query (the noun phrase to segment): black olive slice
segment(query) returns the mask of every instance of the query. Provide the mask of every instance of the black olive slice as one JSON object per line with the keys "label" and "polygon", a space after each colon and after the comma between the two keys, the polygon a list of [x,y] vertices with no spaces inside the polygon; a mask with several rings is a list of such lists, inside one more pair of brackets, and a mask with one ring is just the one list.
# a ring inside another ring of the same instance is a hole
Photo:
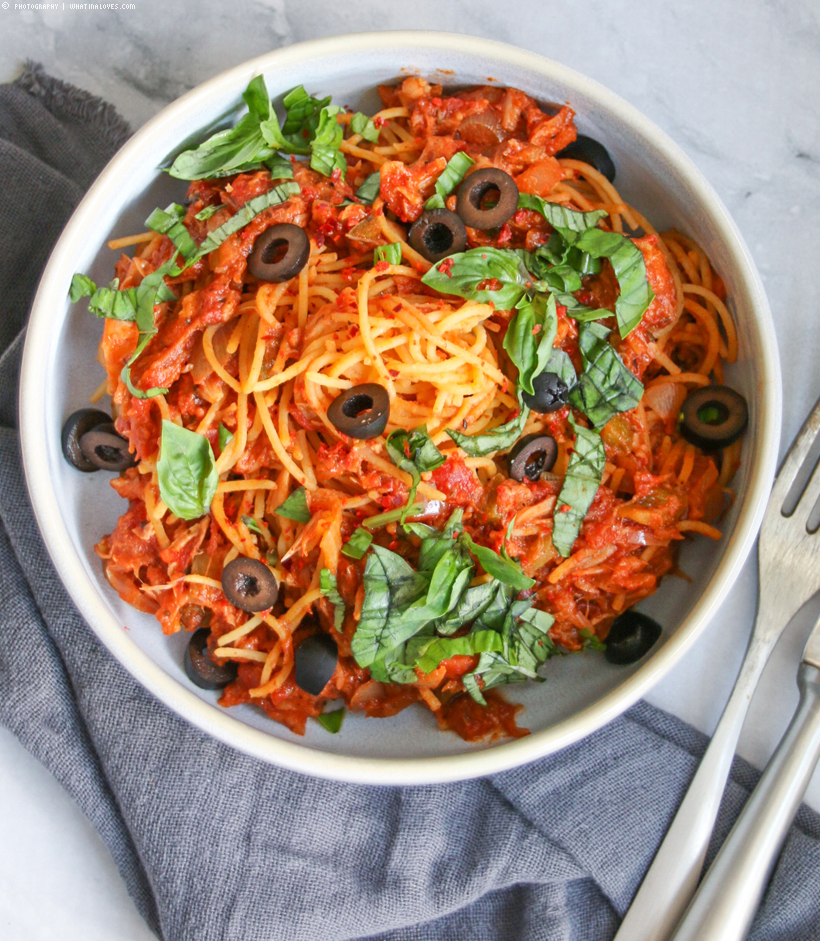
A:
{"label": "black olive slice", "polygon": [[681,413],[681,434],[687,441],[707,451],[715,450],[726,447],[738,439],[744,431],[748,422],[748,410],[745,398],[734,390],[726,386],[703,386],[690,393],[684,401]]}
{"label": "black olive slice", "polygon": [[559,159],[563,158],[579,160],[589,164],[611,182],[615,180],[616,170],[613,160],[604,146],[596,140],[584,135],[578,135],[576,140],[555,155]]}
{"label": "black olive slice", "polygon": [[184,666],[187,676],[194,684],[203,689],[212,690],[222,689],[235,679],[237,675],[237,664],[233,662],[217,663],[213,661],[209,655],[207,645],[210,632],[208,628],[200,628],[193,633],[186,648],[184,659]]}
{"label": "black olive slice", "polygon": [[531,434],[520,439],[508,455],[509,476],[520,482],[526,478],[532,481],[538,480],[542,473],[549,471],[553,466],[557,457],[557,444],[551,436],[540,434]]}
{"label": "black olive slice", "polygon": [[258,560],[245,557],[237,557],[224,567],[221,580],[224,593],[231,604],[244,611],[254,613],[270,609],[278,598],[278,584],[274,575],[266,564]]}
{"label": "black olive slice", "polygon": [[519,189],[511,176],[498,168],[489,167],[477,170],[469,174],[460,185],[457,192],[456,207],[457,212],[466,226],[481,230],[485,230],[500,227],[514,215],[518,207]]}
{"label": "black olive slice", "polygon": [[330,680],[336,668],[338,657],[338,648],[332,637],[324,633],[318,633],[307,638],[294,650],[294,680],[299,687],[312,695],[319,695]]}
{"label": "black olive slice", "polygon": [[337,430],[348,437],[363,440],[374,438],[381,434],[387,425],[390,409],[389,395],[384,387],[376,383],[365,383],[341,392],[333,401],[327,411],[328,418]]}
{"label": "black olive slice", "polygon": [[79,448],[84,458],[98,469],[119,472],[137,464],[135,457],[129,450],[129,445],[127,439],[117,433],[113,424],[109,420],[108,424],[101,424],[84,433],[79,439]]}
{"label": "black olive slice", "polygon": [[605,640],[605,658],[612,663],[622,665],[630,664],[641,658],[657,641],[661,636],[662,628],[656,621],[644,614],[633,610],[628,610],[614,621]]}
{"label": "black olive slice", "polygon": [[558,374],[549,372],[544,372],[532,378],[534,394],[523,391],[523,398],[526,405],[532,410],[539,413],[548,413],[556,411],[567,402],[569,393],[568,386]]}
{"label": "black olive slice", "polygon": [[445,208],[426,211],[414,222],[409,231],[409,241],[411,246],[431,262],[436,262],[450,255],[464,251],[467,243],[467,233],[461,218],[454,212]]}
{"label": "black olive slice", "polygon": [[284,223],[270,227],[257,237],[252,251],[248,258],[248,270],[259,280],[269,282],[281,282],[289,280],[300,272],[308,261],[310,253],[310,243],[305,231],[299,226],[289,223]]}
{"label": "black olive slice", "polygon": [[99,410],[88,408],[83,408],[72,413],[65,422],[61,434],[61,444],[63,453],[66,460],[77,469],[86,473],[96,471],[100,469],[99,465],[87,459],[83,454],[80,448],[80,438],[89,431],[101,425],[110,425],[112,421],[111,416]]}

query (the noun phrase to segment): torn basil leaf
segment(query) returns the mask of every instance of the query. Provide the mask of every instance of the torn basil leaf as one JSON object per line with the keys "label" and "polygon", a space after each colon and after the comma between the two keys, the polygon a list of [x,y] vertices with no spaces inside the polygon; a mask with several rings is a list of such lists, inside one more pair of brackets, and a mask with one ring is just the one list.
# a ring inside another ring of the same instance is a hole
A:
{"label": "torn basil leaf", "polygon": [[218,441],[220,452],[224,452],[225,450],[233,439],[234,436],[221,422],[218,427]]}
{"label": "torn basil leaf", "polygon": [[185,520],[196,519],[208,513],[218,485],[218,475],[211,445],[205,437],[163,418],[161,433],[159,458],[157,464],[157,476],[161,499],[175,516]]}
{"label": "torn basil leaf", "polygon": [[348,541],[344,543],[341,549],[341,553],[351,559],[358,560],[362,558],[372,543],[373,535],[360,525],[353,533]]}
{"label": "torn basil leaf", "polygon": [[252,532],[263,537],[266,535],[260,525],[254,517],[247,515],[243,515],[241,519],[245,526]]}
{"label": "torn basil leaf", "polygon": [[441,662],[454,656],[473,655],[490,651],[501,651],[503,647],[503,640],[501,634],[492,630],[483,630],[456,637],[435,638],[425,643],[420,650],[414,665],[425,674],[431,673],[439,666]]}
{"label": "torn basil leaf", "polygon": [[[520,257],[512,250],[482,247],[451,255],[429,269],[422,279],[423,283],[443,294],[457,295],[481,303],[493,304],[496,309],[512,309],[532,285],[532,280]],[[489,281],[498,283],[497,289],[479,288],[480,284]]]}
{"label": "torn basil leaf", "polygon": [[345,713],[345,708],[340,708],[330,712],[324,712],[316,717],[317,721],[331,734],[335,734],[339,732],[342,726]]}
{"label": "torn basil leaf", "polygon": [[301,485],[289,495],[274,511],[275,514],[295,521],[301,523],[306,523],[310,521],[311,517],[311,513],[308,507],[305,488]]}
{"label": "torn basil leaf", "polygon": [[575,243],[580,234],[597,226],[598,222],[607,216],[607,212],[603,210],[595,210],[588,212],[580,212],[555,203],[549,202],[534,194],[526,193],[519,193],[519,208],[533,210],[541,214],[563,238],[567,244],[571,245]]}
{"label": "torn basil leaf", "polygon": [[518,370],[517,386],[532,395],[534,391],[532,383],[533,378],[544,371],[551,354],[557,330],[556,300],[552,295],[536,294],[530,301],[524,296],[518,303],[516,313],[510,322],[502,345]]}
{"label": "torn basil leaf", "polygon": [[389,265],[397,265],[401,264],[402,259],[401,242],[389,243],[391,244],[377,246],[374,251],[374,265],[382,261],[386,261]]}
{"label": "torn basil leaf", "polygon": [[228,237],[241,229],[263,211],[267,209],[282,203],[300,191],[299,185],[294,182],[286,182],[278,185],[267,192],[248,201],[228,220],[210,233],[200,245],[196,253],[188,262],[188,265],[219,247]]}
{"label": "torn basil leaf", "polygon": [[525,575],[519,563],[512,560],[503,549],[501,555],[488,547],[477,544],[465,533],[464,539],[470,551],[478,560],[486,572],[499,582],[508,585],[517,591],[529,589],[535,585],[535,580]]}
{"label": "torn basil leaf", "polygon": [[544,372],[554,373],[562,380],[569,390],[573,388],[577,379],[576,371],[571,359],[567,353],[561,349],[553,348],[550,356],[544,368]]}
{"label": "torn basil leaf", "polygon": [[570,414],[569,421],[576,433],[576,438],[564,481],[554,509],[553,544],[562,556],[569,557],[586,515],[594,499],[602,479],[606,458],[603,442],[598,433],[578,425]]}
{"label": "torn basil leaf", "polygon": [[334,607],[334,627],[337,632],[341,632],[343,625],[345,613],[345,603],[338,590],[336,577],[328,568],[323,568],[320,573],[320,589],[322,593],[331,603]]}
{"label": "torn basil leaf", "polygon": [[263,162],[269,171],[272,179],[285,180],[292,180],[294,177],[292,161],[278,154],[275,154]]}
{"label": "torn basil leaf", "polygon": [[377,143],[379,136],[379,131],[370,117],[360,112],[356,112],[351,118],[349,126],[353,134],[358,134],[366,140],[372,143]]}
{"label": "torn basil leaf", "polygon": [[72,303],[75,303],[84,297],[91,297],[97,290],[97,285],[89,277],[79,273],[75,273],[72,278],[69,293],[69,297]]}
{"label": "torn basil leaf", "polygon": [[158,233],[167,235],[186,262],[196,254],[197,246],[183,222],[185,211],[184,207],[173,202],[164,210],[158,208],[153,211],[145,221],[146,227]]}
{"label": "torn basil leaf", "polygon": [[[427,433],[426,424],[409,431],[397,430],[391,433],[386,440],[385,444],[388,455],[393,464],[410,475],[412,482],[406,505],[408,511],[414,500],[417,488],[421,480],[421,473],[433,470],[442,465],[446,459]],[[403,522],[407,514],[401,518]]]}
{"label": "torn basil leaf", "polygon": [[649,283],[643,256],[639,248],[628,238],[618,233],[594,229],[582,233],[573,244],[577,249],[597,258],[608,257],[619,284],[620,292],[615,304],[615,313],[621,338],[625,338],[640,322],[655,296]]}
{"label": "torn basil leaf", "polygon": [[451,429],[447,429],[447,433],[464,452],[471,457],[483,456],[496,451],[509,449],[518,439],[522,434],[531,410],[523,402],[519,395],[519,412],[516,417],[488,432],[472,435],[467,435]]}
{"label": "torn basil leaf", "polygon": [[643,394],[643,385],[624,364],[609,341],[610,330],[599,323],[585,323],[579,327],[579,345],[584,363],[584,369],[569,397],[570,403],[589,418],[595,428],[600,429],[616,414],[635,408],[639,403]]}
{"label": "torn basil leaf", "polygon": [[194,218],[200,221],[206,221],[218,211],[223,208],[223,204],[214,204],[207,206],[195,214]]}
{"label": "torn basil leaf", "polygon": [[339,170],[343,179],[347,166],[344,155],[339,148],[344,136],[344,130],[342,125],[338,123],[336,116],[342,109],[337,106],[328,105],[321,110],[315,136],[311,145],[310,168],[328,177],[332,175],[335,170]]}
{"label": "torn basil leaf", "polygon": [[424,513],[426,508],[426,504],[418,502],[410,504],[364,519],[362,525],[369,530],[379,528],[394,522]]}
{"label": "torn basil leaf", "polygon": [[445,208],[445,200],[456,188],[460,184],[469,168],[475,164],[475,160],[463,151],[455,154],[449,161],[435,183],[435,194],[425,202],[424,207],[427,210],[438,208]]}
{"label": "torn basil leaf", "polygon": [[375,171],[367,176],[356,192],[356,198],[363,203],[373,203],[380,193],[380,171]]}

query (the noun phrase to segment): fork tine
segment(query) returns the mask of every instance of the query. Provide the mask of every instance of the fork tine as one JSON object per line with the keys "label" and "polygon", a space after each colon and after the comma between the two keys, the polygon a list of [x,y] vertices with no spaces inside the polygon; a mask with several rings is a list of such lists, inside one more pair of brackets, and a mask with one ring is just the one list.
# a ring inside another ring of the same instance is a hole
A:
{"label": "fork tine", "polygon": [[813,471],[810,478],[799,499],[794,512],[795,517],[807,525],[812,511],[820,495],[820,462],[818,462]]}
{"label": "fork tine", "polygon": [[818,400],[792,445],[784,460],[776,479],[770,498],[770,506],[780,510],[804,461],[809,453],[820,430],[820,400]]}

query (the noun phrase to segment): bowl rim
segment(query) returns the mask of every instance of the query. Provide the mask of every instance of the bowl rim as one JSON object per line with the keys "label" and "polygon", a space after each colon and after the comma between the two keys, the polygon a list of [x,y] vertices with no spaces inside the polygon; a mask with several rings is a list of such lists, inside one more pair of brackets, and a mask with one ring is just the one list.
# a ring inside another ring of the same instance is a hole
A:
{"label": "bowl rim", "polygon": [[[756,538],[775,471],[779,441],[781,405],[780,366],[772,317],[760,278],[748,250],[732,218],[704,176],[677,145],[637,109],[599,83],[559,63],[513,45],[467,35],[429,31],[388,31],[356,33],[306,41],[281,48],[230,68],[199,85],[163,109],[134,134],[107,165],[77,207],[57,243],[44,270],[32,308],[21,366],[19,422],[24,470],[34,512],[48,552],[74,603],[108,650],[147,690],[188,722],[246,754],[298,772],[341,781],[383,785],[440,783],[484,776],[523,765],[577,741],[620,715],[671,670],[698,638],[730,590]],[[61,515],[59,498],[48,471],[42,370],[54,331],[50,313],[65,304],[66,269],[70,269],[67,250],[90,224],[97,203],[146,141],[167,125],[214,94],[236,88],[237,96],[250,76],[319,56],[360,53],[385,44],[405,50],[411,63],[414,48],[484,56],[489,64],[511,65],[573,87],[655,143],[710,213],[710,220],[743,275],[763,356],[756,362],[760,400],[759,448],[750,458],[749,486],[734,529],[704,593],[664,646],[624,682],[577,713],[525,737],[464,754],[419,758],[376,758],[342,755],[287,741],[250,726],[185,688],[137,646],[107,607],[74,548]]]}

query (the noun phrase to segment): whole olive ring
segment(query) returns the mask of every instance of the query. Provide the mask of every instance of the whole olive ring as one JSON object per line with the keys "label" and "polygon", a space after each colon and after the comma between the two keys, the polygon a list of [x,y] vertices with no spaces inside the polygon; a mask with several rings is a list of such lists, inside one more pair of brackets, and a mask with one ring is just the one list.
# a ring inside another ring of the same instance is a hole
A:
{"label": "whole olive ring", "polygon": [[459,215],[445,208],[426,211],[414,222],[409,231],[409,241],[411,246],[431,262],[436,262],[450,255],[464,251],[467,243],[467,233],[463,222]]}
{"label": "whole olive ring", "polygon": [[689,394],[683,404],[681,414],[681,434],[688,441],[704,450],[715,450],[726,447],[738,439],[744,431],[748,422],[748,408],[745,398],[734,390],[726,386],[719,385],[700,387]]}
{"label": "whole olive ring", "polygon": [[558,451],[556,441],[551,436],[537,433],[523,437],[519,440],[508,455],[509,476],[521,483],[526,478],[532,481],[538,480],[543,473],[549,471],[555,463]]}
{"label": "whole olive ring", "polygon": [[136,464],[135,456],[129,451],[129,444],[127,439],[117,433],[113,424],[109,420],[108,424],[99,424],[83,434],[79,439],[79,447],[83,457],[98,469],[120,472]]}
{"label": "whole olive ring", "polygon": [[208,653],[207,644],[210,632],[208,628],[199,628],[192,635],[185,651],[184,666],[186,674],[191,681],[200,688],[210,690],[222,689],[235,679],[237,675],[237,664],[233,662],[217,663],[212,660]]}
{"label": "whole olive ring", "polygon": [[325,633],[316,633],[307,638],[294,650],[294,680],[300,688],[312,695],[319,695],[332,677],[338,661],[338,647],[333,638]]}
{"label": "whole olive ring", "polygon": [[284,282],[295,276],[303,269],[309,258],[310,252],[310,243],[305,231],[299,226],[289,223],[283,223],[270,227],[258,236],[248,259],[248,268],[253,276],[262,281],[271,282]]}
{"label": "whole olive ring", "polygon": [[[456,211],[466,226],[481,230],[486,230],[502,226],[514,215],[518,207],[519,189],[511,176],[498,168],[489,167],[474,171],[465,178],[458,188],[456,202]],[[492,206],[486,205],[490,200],[494,201]]]}
{"label": "whole olive ring", "polygon": [[522,395],[525,404],[532,410],[539,413],[548,413],[556,411],[567,402],[569,393],[568,386],[558,374],[550,372],[544,372],[532,378],[533,394],[524,391]]}
{"label": "whole olive ring", "polygon": [[266,564],[258,560],[246,557],[237,557],[224,567],[221,580],[223,590],[229,602],[243,611],[254,613],[270,609],[278,598],[278,584],[274,575]]}
{"label": "whole olive ring", "polygon": [[604,146],[596,140],[584,135],[577,135],[576,140],[555,155],[559,159],[563,158],[580,160],[590,165],[604,176],[611,182],[615,180],[616,170],[615,165],[610,155]]}
{"label": "whole olive ring", "polygon": [[633,610],[627,610],[614,621],[605,640],[605,657],[610,663],[625,665],[633,663],[639,659],[657,642],[662,632],[661,626],[649,616]]}
{"label": "whole olive ring", "polygon": [[99,410],[88,408],[83,408],[72,413],[64,423],[61,434],[61,445],[63,454],[66,460],[78,470],[87,473],[101,469],[97,463],[86,458],[80,448],[80,438],[92,429],[101,425],[110,425],[112,421],[111,416]]}
{"label": "whole olive ring", "polygon": [[390,407],[389,395],[384,387],[376,383],[367,383],[355,386],[340,393],[329,406],[327,412],[328,418],[337,430],[348,437],[364,440],[376,437],[384,431],[389,417]]}

